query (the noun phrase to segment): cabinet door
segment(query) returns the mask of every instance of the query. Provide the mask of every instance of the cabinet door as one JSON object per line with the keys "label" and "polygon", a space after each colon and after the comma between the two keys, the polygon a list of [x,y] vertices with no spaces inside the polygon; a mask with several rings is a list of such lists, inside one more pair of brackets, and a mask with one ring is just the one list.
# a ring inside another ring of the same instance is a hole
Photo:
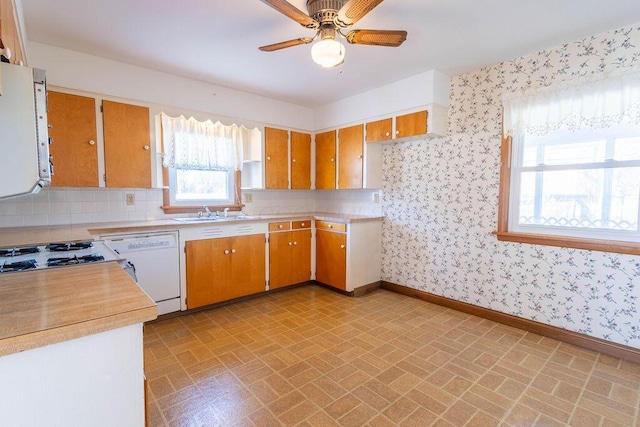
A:
{"label": "cabinet door", "polygon": [[95,99],[87,97],[48,91],[48,121],[50,126],[49,135],[52,139],[50,147],[50,152],[54,166],[51,186],[87,187],[98,187],[98,171],[96,117]]}
{"label": "cabinet door", "polygon": [[186,270],[187,292],[187,309],[195,308],[223,301],[229,299],[228,285],[231,281],[231,262],[230,243],[228,238],[220,238],[192,241],[186,242]]}
{"label": "cabinet door", "polygon": [[339,153],[338,158],[338,189],[359,189],[363,188],[363,125],[357,125],[346,128],[339,129],[338,140]]}
{"label": "cabinet door", "polygon": [[294,284],[311,280],[311,232],[308,228],[307,230],[292,231],[290,234],[292,243],[291,250],[291,283]]}
{"label": "cabinet door", "polygon": [[332,286],[346,291],[346,234],[338,233],[322,230],[316,230],[316,280],[324,284]]}
{"label": "cabinet door", "polygon": [[291,133],[291,189],[311,189],[311,135],[306,133],[292,132]]}
{"label": "cabinet door", "polygon": [[119,188],[151,188],[151,161],[149,111],[148,107],[143,107],[109,101],[102,101],[104,134],[106,187]]}
{"label": "cabinet door", "polygon": [[396,117],[396,133],[395,137],[399,138],[423,134],[427,134],[427,110]]}
{"label": "cabinet door", "polygon": [[275,129],[266,127],[265,132],[265,188],[270,189],[287,189],[289,181],[288,176],[288,131],[279,129]]}
{"label": "cabinet door", "polygon": [[392,118],[366,123],[366,142],[375,142],[388,140],[392,140]]}
{"label": "cabinet door", "polygon": [[270,289],[274,289],[293,284],[291,277],[292,269],[292,237],[290,232],[278,232],[276,233],[270,233],[269,242],[269,281]]}
{"label": "cabinet door", "polygon": [[266,265],[265,254],[265,247],[266,243],[264,234],[253,235],[230,238],[231,276],[231,281],[229,282],[227,299],[235,298],[265,291],[265,269]]}
{"label": "cabinet door", "polygon": [[315,140],[316,144],[316,189],[335,189],[336,183],[336,131],[330,131],[316,134]]}

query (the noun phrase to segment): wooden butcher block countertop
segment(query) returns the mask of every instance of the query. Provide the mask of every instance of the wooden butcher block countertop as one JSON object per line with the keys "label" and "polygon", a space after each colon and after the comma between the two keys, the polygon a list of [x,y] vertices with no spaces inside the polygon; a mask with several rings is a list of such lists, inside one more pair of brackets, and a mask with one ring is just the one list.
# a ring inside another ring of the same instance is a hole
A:
{"label": "wooden butcher block countertop", "polygon": [[155,304],[116,262],[105,262],[101,263],[1,274],[0,279],[0,356],[11,354],[155,319],[157,315],[157,309]]}

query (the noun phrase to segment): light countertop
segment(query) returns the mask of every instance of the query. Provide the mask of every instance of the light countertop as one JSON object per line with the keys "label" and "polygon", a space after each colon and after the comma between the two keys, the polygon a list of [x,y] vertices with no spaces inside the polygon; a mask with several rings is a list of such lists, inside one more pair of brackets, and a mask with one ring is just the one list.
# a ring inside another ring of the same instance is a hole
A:
{"label": "light countertop", "polygon": [[106,262],[53,269],[38,270],[15,273],[5,273],[0,275],[0,356],[2,356],[152,320],[157,317],[157,309],[155,304],[116,262]]}
{"label": "light countertop", "polygon": [[[70,241],[93,240],[102,234],[170,230],[177,230],[188,227],[200,227],[207,223],[196,222],[192,223],[185,223],[171,219],[155,219],[142,221],[128,221],[105,223],[97,223],[66,225],[12,227],[0,228],[0,247],[7,247],[21,245],[34,245]],[[355,215],[331,213],[315,212],[311,213],[272,214],[264,215],[257,215],[257,219],[235,220],[238,221],[249,222],[302,220],[311,218],[318,220],[345,223],[349,223],[373,221],[382,221],[382,216]],[[214,221],[215,224],[223,224],[235,221],[231,217],[223,221]]]}

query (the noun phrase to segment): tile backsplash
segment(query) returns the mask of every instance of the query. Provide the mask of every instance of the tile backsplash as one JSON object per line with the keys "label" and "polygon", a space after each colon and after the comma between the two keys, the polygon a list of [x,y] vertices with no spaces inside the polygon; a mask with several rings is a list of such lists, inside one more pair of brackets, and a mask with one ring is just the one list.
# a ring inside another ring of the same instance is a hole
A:
{"label": "tile backsplash", "polygon": [[[162,202],[162,189],[118,189],[96,188],[45,188],[37,194],[0,201],[0,227],[59,225],[104,222],[130,221],[168,218],[173,215],[165,215],[161,208]],[[336,191],[290,190],[249,190],[243,196],[244,201],[247,193],[251,195],[251,202],[246,202],[245,211],[250,214],[273,214],[317,211],[369,215],[381,215],[381,204],[374,200],[375,194],[379,194],[379,190],[344,190]],[[132,193],[134,197],[134,205],[128,205],[126,197]]]}

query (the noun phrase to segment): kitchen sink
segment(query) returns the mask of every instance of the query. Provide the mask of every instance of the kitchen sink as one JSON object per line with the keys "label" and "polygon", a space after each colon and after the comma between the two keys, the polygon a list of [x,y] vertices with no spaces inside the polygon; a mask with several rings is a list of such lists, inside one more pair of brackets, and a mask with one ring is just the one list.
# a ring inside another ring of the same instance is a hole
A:
{"label": "kitchen sink", "polygon": [[175,221],[186,223],[195,223],[206,222],[223,221],[246,220],[254,220],[261,219],[261,217],[257,216],[241,215],[236,216],[222,217],[197,217],[175,218],[171,218]]}
{"label": "kitchen sink", "polygon": [[208,222],[219,221],[220,219],[221,218],[213,217],[189,217],[185,218],[172,218],[172,220],[185,223],[193,223]]}

